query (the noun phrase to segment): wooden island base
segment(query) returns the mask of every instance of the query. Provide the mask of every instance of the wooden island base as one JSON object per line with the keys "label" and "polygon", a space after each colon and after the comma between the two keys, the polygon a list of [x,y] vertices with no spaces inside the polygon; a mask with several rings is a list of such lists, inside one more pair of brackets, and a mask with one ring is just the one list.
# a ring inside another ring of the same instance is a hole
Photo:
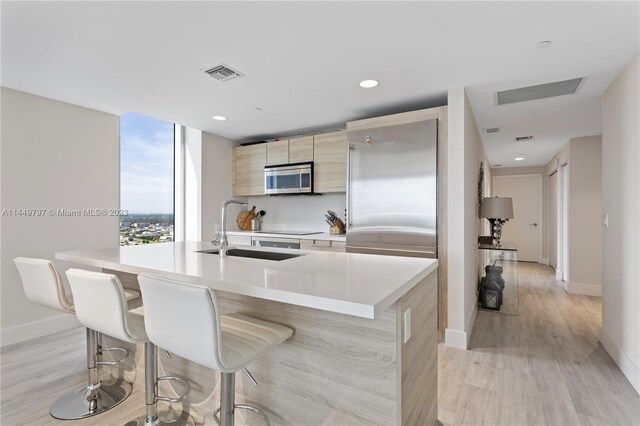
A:
{"label": "wooden island base", "polygon": [[[248,403],[264,409],[273,425],[316,425],[325,424],[348,425],[431,425],[437,422],[437,271],[434,271],[385,311],[372,319],[368,319],[223,292],[216,290],[221,314],[238,312],[291,327],[295,332],[290,339],[259,358],[248,367],[260,385],[257,389],[243,373],[236,374],[236,403]],[[218,405],[218,373],[173,355],[169,357],[160,349],[160,375],[176,375],[190,380],[191,392],[183,407],[200,424]],[[133,353],[117,374],[133,382],[137,392],[142,392],[144,381],[143,345],[132,345],[104,336],[105,345],[126,346]],[[411,339],[403,344],[402,316],[407,309],[411,309]],[[118,274],[126,288],[138,288],[136,275],[104,269],[105,272]],[[173,394],[167,383],[160,386],[161,394]]]}

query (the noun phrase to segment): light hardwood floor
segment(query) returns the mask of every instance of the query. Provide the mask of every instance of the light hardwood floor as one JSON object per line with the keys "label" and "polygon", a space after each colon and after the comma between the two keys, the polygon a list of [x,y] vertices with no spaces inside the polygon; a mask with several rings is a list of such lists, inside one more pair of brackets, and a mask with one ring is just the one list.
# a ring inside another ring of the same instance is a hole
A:
{"label": "light hardwood floor", "polygon": [[601,323],[601,298],[567,294],[554,278],[554,272],[550,267],[537,264],[519,262],[519,316],[513,316],[479,310],[472,334],[471,350],[465,351],[439,346],[439,420],[446,425],[640,425],[640,398],[598,341],[599,327]]}
{"label": "light hardwood floor", "polygon": [[[479,311],[472,337],[472,350],[464,351],[439,346],[439,419],[445,425],[631,425],[640,424],[640,398],[597,340],[601,314],[600,299],[566,294],[548,267],[520,262],[520,316],[512,316]],[[140,387],[118,409],[106,414],[75,422],[56,421],[47,414],[50,404],[64,391],[79,385],[85,380],[84,366],[84,331],[78,329],[2,349],[1,422],[2,426],[25,425],[119,425],[143,412],[144,403]],[[239,423],[260,424],[257,419],[240,418]],[[215,424],[207,412],[206,425]]]}

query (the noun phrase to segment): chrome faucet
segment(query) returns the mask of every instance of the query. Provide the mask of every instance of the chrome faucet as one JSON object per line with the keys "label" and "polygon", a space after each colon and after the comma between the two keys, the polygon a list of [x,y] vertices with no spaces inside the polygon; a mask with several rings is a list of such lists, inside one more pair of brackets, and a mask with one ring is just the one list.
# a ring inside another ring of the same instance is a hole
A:
{"label": "chrome faucet", "polygon": [[236,204],[248,206],[248,201],[231,200],[227,200],[222,203],[221,223],[221,227],[219,239],[218,243],[219,249],[219,258],[227,258],[228,244],[226,222],[226,209],[229,204]]}

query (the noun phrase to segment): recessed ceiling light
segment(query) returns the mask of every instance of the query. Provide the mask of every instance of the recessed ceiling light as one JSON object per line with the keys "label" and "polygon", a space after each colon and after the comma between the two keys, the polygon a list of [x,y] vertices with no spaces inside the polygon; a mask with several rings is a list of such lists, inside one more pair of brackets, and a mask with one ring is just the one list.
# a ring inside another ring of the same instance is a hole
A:
{"label": "recessed ceiling light", "polygon": [[542,41],[537,44],[536,47],[540,48],[544,48],[549,47],[552,43],[551,41],[547,40],[543,41]]}
{"label": "recessed ceiling light", "polygon": [[212,117],[214,120],[223,121],[227,120],[227,117],[226,116],[216,115]]}
{"label": "recessed ceiling light", "polygon": [[520,156],[521,157],[517,157],[516,156],[515,161],[523,161],[524,159],[524,157]]}
{"label": "recessed ceiling light", "polygon": [[254,107],[254,110],[257,111],[262,111],[262,108],[258,107]]}
{"label": "recessed ceiling light", "polygon": [[375,87],[379,84],[378,81],[374,80],[364,80],[359,83],[360,87],[365,88],[371,88]]}

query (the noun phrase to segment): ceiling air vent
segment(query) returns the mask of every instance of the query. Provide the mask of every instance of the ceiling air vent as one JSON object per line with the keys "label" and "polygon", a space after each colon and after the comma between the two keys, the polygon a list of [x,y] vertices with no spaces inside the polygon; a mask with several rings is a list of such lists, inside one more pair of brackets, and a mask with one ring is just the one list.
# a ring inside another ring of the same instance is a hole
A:
{"label": "ceiling air vent", "polygon": [[507,104],[534,100],[576,93],[584,79],[584,77],[572,79],[519,88],[496,92],[496,101],[497,105],[503,105]]}
{"label": "ceiling air vent", "polygon": [[494,133],[498,133],[500,129],[497,127],[493,127],[495,128],[489,128],[485,129],[485,133],[490,134]]}
{"label": "ceiling air vent", "polygon": [[222,81],[226,81],[242,76],[242,74],[235,70],[223,64],[207,69],[204,72],[217,80]]}
{"label": "ceiling air vent", "polygon": [[514,140],[517,142],[529,141],[533,139],[533,136],[522,136],[520,137],[516,137]]}

